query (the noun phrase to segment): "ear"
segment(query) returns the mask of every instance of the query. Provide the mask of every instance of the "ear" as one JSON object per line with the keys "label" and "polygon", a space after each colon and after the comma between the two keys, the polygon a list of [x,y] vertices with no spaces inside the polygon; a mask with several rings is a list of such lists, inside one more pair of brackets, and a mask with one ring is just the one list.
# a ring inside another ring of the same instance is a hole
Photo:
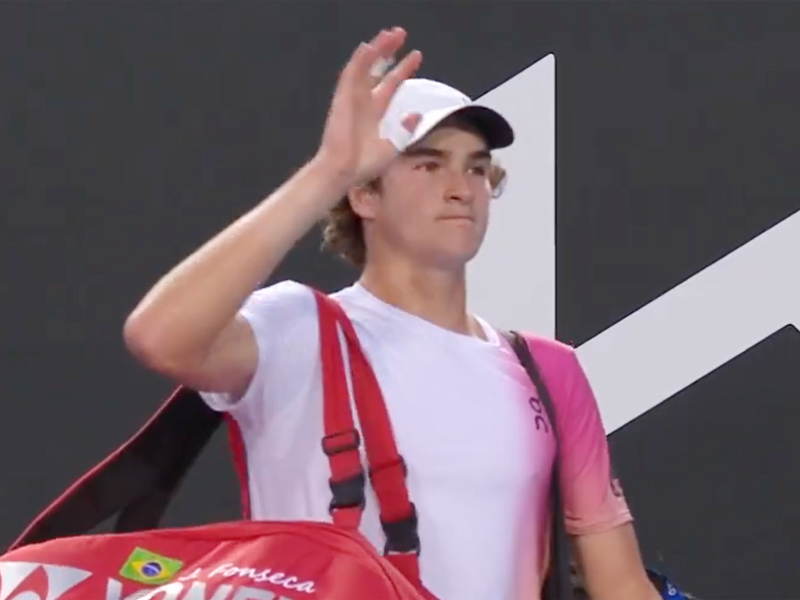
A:
{"label": "ear", "polygon": [[349,203],[354,213],[364,220],[371,220],[375,218],[376,208],[376,203],[378,199],[378,193],[374,185],[368,184],[363,184],[350,189],[348,196]]}

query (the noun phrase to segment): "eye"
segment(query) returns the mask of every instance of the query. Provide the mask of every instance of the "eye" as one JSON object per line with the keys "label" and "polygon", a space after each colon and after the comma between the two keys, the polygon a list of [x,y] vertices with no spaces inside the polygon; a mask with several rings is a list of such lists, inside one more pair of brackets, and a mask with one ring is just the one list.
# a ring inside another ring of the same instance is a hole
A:
{"label": "eye", "polygon": [[439,168],[440,165],[435,161],[426,161],[416,165],[415,169],[430,172],[434,171]]}
{"label": "eye", "polygon": [[471,168],[470,171],[472,173],[479,176],[484,177],[488,175],[489,169],[486,165],[476,165]]}

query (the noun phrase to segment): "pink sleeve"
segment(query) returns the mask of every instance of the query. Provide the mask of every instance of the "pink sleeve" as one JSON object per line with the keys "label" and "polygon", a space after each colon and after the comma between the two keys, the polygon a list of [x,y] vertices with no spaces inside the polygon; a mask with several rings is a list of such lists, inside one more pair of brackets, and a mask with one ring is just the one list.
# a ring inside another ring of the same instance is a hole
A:
{"label": "pink sleeve", "polygon": [[613,478],[607,441],[596,400],[585,373],[573,348],[556,341],[528,336],[529,345],[552,398],[556,415],[560,441],[560,473],[567,532],[574,535],[602,532],[633,520],[618,483]]}

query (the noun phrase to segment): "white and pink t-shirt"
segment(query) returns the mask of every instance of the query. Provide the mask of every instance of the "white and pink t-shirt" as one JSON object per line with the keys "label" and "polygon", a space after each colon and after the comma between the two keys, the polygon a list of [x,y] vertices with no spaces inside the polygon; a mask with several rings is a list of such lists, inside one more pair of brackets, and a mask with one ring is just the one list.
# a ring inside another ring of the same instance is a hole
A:
{"label": "white and pink t-shirt", "polygon": [[[556,447],[549,423],[540,418],[533,385],[504,339],[487,323],[479,319],[488,341],[449,331],[385,303],[357,284],[333,294],[350,319],[382,389],[398,447],[408,466],[407,487],[418,512],[421,543],[420,567],[423,584],[441,600],[537,600],[546,545],[549,481]],[[228,411],[238,424],[245,448],[253,519],[330,521],[329,463],[319,444],[323,435],[322,389],[316,304],[311,290],[299,283],[284,281],[253,293],[240,312],[252,326],[259,349],[258,368],[246,393],[238,400],[224,394],[202,393],[211,408]],[[535,338],[531,346],[555,405],[561,441],[561,478],[568,532],[575,534],[603,531],[632,520],[624,499],[613,492],[607,443],[596,402],[573,349],[558,342]],[[384,543],[375,497],[369,489],[361,531],[380,550]]]}

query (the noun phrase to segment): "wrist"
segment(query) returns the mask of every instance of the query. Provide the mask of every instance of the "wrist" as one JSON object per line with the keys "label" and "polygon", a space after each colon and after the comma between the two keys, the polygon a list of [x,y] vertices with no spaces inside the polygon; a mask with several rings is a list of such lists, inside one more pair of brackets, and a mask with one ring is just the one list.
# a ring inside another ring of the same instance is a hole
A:
{"label": "wrist", "polygon": [[347,193],[350,188],[357,183],[355,173],[334,156],[324,151],[319,151],[307,165],[310,175],[321,182],[339,198]]}
{"label": "wrist", "polygon": [[279,206],[285,206],[292,215],[293,227],[303,231],[319,221],[347,192],[351,184],[347,176],[337,169],[334,163],[318,156],[309,161],[301,168],[275,192],[266,199],[264,204],[275,208],[266,208],[271,214]]}

